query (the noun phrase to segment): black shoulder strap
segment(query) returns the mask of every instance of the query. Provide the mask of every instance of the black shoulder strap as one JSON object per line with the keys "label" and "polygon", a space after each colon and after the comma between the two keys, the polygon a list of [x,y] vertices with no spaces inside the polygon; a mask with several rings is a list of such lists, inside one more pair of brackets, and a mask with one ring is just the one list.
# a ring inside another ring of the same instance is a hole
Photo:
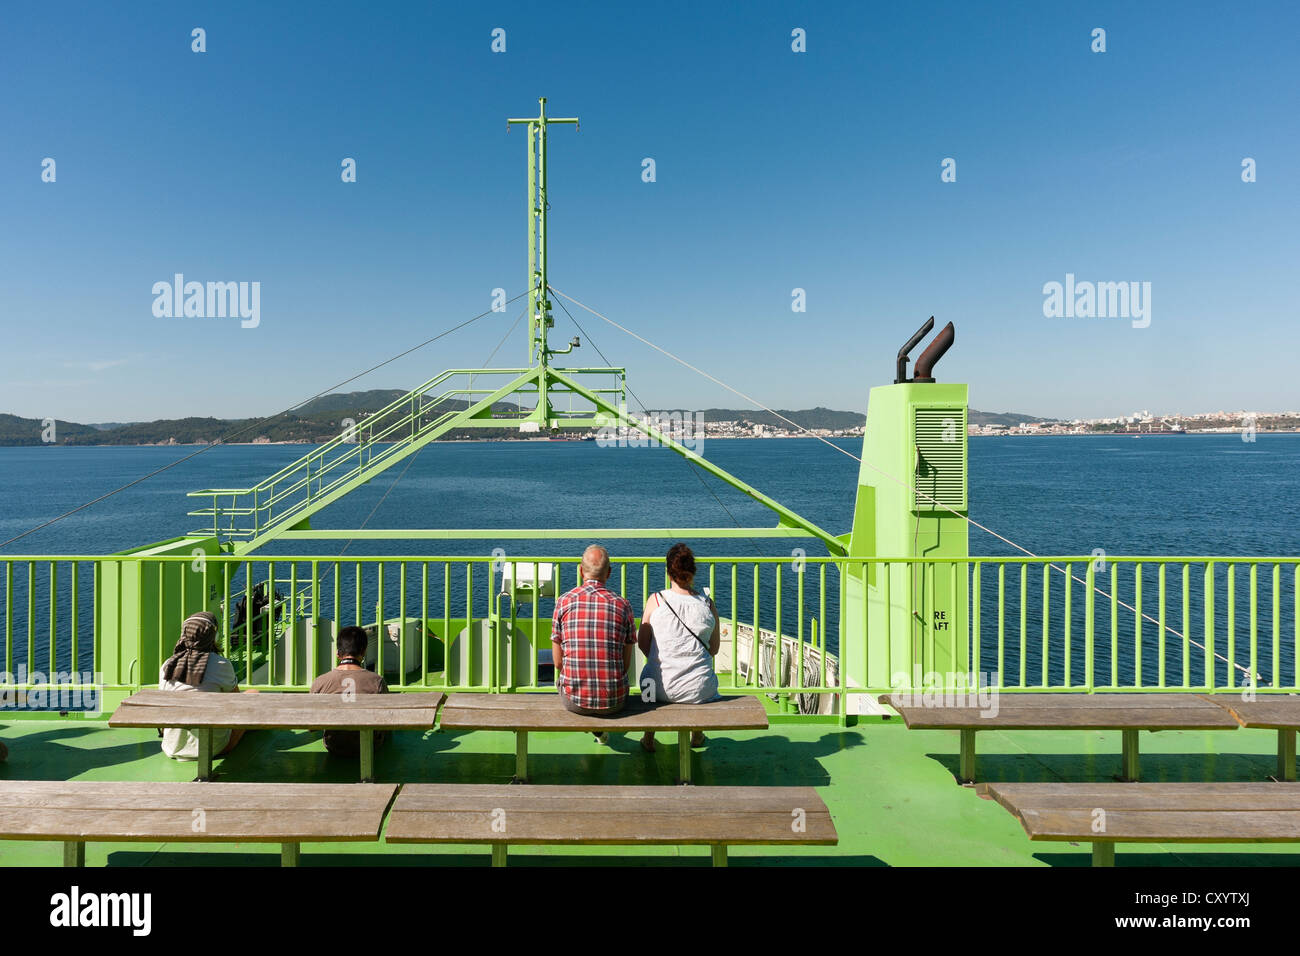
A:
{"label": "black shoulder strap", "polygon": [[687,631],[699,641],[706,651],[710,651],[707,643],[687,625],[685,623],[677,612],[667,600],[666,596],[668,592],[665,591],[660,594],[660,602],[667,607],[673,614]]}

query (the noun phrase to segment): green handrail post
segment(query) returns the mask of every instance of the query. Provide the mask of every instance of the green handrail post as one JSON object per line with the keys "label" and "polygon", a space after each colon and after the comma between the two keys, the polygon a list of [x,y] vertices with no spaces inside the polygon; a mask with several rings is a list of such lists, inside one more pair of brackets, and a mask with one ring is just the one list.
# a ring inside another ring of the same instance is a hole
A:
{"label": "green handrail post", "polygon": [[1095,684],[1094,657],[1094,639],[1095,609],[1094,603],[1096,561],[1090,561],[1087,565],[1086,575],[1085,616],[1085,680],[1087,692],[1093,692]]}
{"label": "green handrail post", "polygon": [[1228,661],[1226,669],[1226,679],[1228,688],[1233,689],[1236,685],[1235,670],[1236,656],[1235,639],[1236,635],[1235,618],[1236,598],[1235,575],[1236,563],[1229,563],[1227,569],[1227,631],[1226,638],[1227,644],[1226,653]]}
{"label": "green handrail post", "polygon": [[1167,686],[1165,668],[1166,670],[1166,562],[1160,561],[1158,568],[1158,685],[1162,689]]}
{"label": "green handrail post", "polygon": [[981,672],[982,664],[982,585],[981,576],[983,561],[973,561],[971,596],[972,607],[971,614],[971,631],[973,670],[977,675]]}
{"label": "green handrail post", "polygon": [[1064,659],[1064,687],[1071,687],[1072,663],[1072,585],[1073,578],[1072,564],[1067,563],[1065,567],[1063,633]]}
{"label": "green handrail post", "polygon": [[1142,589],[1143,581],[1142,574],[1143,566],[1141,562],[1136,562],[1134,566],[1135,590],[1134,643],[1135,686],[1141,687],[1143,680],[1142,657],[1142,622],[1143,618],[1142,609]]}
{"label": "green handrail post", "polygon": [[1023,562],[1019,564],[1020,574],[1019,623],[1019,686],[1024,688],[1027,684],[1027,612],[1028,608],[1027,565]]}
{"label": "green handrail post", "polygon": [[1045,563],[1042,567],[1042,653],[1041,659],[1042,677],[1042,685],[1044,689],[1050,687],[1049,670],[1050,636],[1050,588],[1049,565]]}
{"label": "green handrail post", "polygon": [[49,664],[48,677],[51,685],[55,684],[57,669],[56,640],[57,634],[57,562],[51,561],[49,565],[49,612],[48,659]]}
{"label": "green handrail post", "polygon": [[1204,652],[1206,677],[1205,684],[1212,692],[1216,686],[1214,647],[1215,624],[1214,617],[1214,575],[1215,561],[1206,561],[1204,571],[1204,629],[1205,635]]}
{"label": "green handrail post", "polygon": [[1111,686],[1119,686],[1119,672],[1118,668],[1119,654],[1118,634],[1119,630],[1118,580],[1118,562],[1113,560],[1110,563],[1110,620],[1111,642]]}

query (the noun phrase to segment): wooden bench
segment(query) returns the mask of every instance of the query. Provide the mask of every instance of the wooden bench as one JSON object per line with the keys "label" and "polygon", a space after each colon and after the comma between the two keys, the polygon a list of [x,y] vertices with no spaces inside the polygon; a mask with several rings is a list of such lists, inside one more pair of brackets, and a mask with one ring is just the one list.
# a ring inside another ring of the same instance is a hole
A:
{"label": "wooden bench", "polygon": [[893,694],[880,696],[880,701],[899,711],[909,729],[955,729],[960,731],[959,781],[966,783],[975,781],[975,734],[981,730],[1118,730],[1122,732],[1121,780],[1134,781],[1140,779],[1138,732],[1144,730],[1235,730],[1239,724],[1226,710],[1195,694],[1099,694],[1001,693],[995,698],[996,714],[977,706],[945,706],[923,703],[920,694]]}
{"label": "wooden bench", "polygon": [[1031,841],[1074,841],[1091,843],[1093,866],[1113,866],[1116,843],[1268,843],[1300,841],[1300,784],[1259,782],[1219,783],[1115,783],[1089,784],[1067,783],[990,783],[979,786],[981,795],[995,800],[1020,821]]}
{"label": "wooden bench", "polygon": [[387,843],[491,844],[493,866],[505,866],[508,845],[710,845],[714,865],[727,865],[727,845],[835,845],[839,839],[829,812],[817,791],[809,787],[621,787],[406,784],[392,808],[385,837]]}
{"label": "wooden bench", "polygon": [[1296,736],[1300,723],[1300,696],[1261,696],[1251,701],[1220,695],[1204,695],[1205,699],[1227,710],[1241,726],[1248,728],[1263,728],[1276,729],[1278,733],[1278,779],[1285,781],[1296,781]]}
{"label": "wooden bench", "polygon": [[507,730],[516,733],[516,783],[527,783],[528,733],[533,732],[579,731],[584,732],[677,732],[679,753],[679,783],[689,783],[692,778],[690,735],[695,730],[768,729],[767,714],[761,702],[749,694],[702,704],[645,703],[638,696],[630,696],[625,709],[616,715],[595,717],[577,715],[565,709],[558,694],[483,694],[457,693],[450,696],[443,711],[440,726],[447,730]]}
{"label": "wooden bench", "polygon": [[155,841],[281,843],[281,865],[297,865],[301,842],[377,842],[385,815],[397,789],[395,784],[311,784],[7,781],[0,782],[0,840],[62,840],[64,866],[84,866],[86,842],[151,842]]}
{"label": "wooden bench", "polygon": [[120,704],[108,722],[110,727],[179,727],[191,730],[199,738],[198,781],[212,779],[212,730],[228,728],[261,729],[324,729],[357,731],[360,735],[360,777],[363,782],[373,781],[374,730],[432,730],[439,707],[446,697],[441,693],[356,694],[349,699],[340,694],[277,693],[231,694],[144,689],[130,696]]}

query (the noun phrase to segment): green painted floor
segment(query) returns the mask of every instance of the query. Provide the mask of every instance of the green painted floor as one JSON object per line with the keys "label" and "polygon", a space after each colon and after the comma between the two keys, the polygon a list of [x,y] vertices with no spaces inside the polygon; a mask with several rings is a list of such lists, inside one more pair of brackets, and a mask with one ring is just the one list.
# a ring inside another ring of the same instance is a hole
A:
{"label": "green painted floor", "polygon": [[[910,731],[894,719],[844,728],[834,724],[780,723],[765,731],[713,735],[695,757],[695,783],[702,785],[810,785],[819,788],[839,831],[839,846],[806,848],[732,847],[731,865],[966,866],[1088,866],[1089,845],[1030,843],[1011,814],[956,783],[958,734],[950,731]],[[103,722],[36,719],[0,723],[0,737],[9,747],[8,761],[0,764],[0,779],[190,781],[196,767],[163,757],[155,730],[110,730]],[[1119,772],[1120,735],[1116,732],[988,731],[978,734],[979,780],[1109,781]],[[643,754],[635,736],[614,736],[606,748],[586,734],[532,734],[528,769],[535,784],[673,784],[677,759],[675,738],[660,734],[657,755]],[[399,733],[376,757],[377,778],[385,782],[506,783],[514,772],[514,737],[507,732],[457,732]],[[1270,731],[1142,733],[1144,781],[1264,780],[1276,771],[1276,734]],[[226,781],[349,782],[356,780],[357,763],[326,754],[318,734],[258,730],[247,735],[232,755],[217,762],[218,779]],[[279,846],[230,844],[91,843],[86,847],[86,865],[279,865]],[[1117,865],[1300,865],[1300,848],[1292,845],[1225,846],[1119,845]],[[488,865],[488,848],[391,846],[380,844],[304,844],[302,864]],[[707,847],[510,848],[511,865],[631,862],[649,865],[710,864]],[[59,865],[62,846],[51,842],[0,841],[0,865]]]}

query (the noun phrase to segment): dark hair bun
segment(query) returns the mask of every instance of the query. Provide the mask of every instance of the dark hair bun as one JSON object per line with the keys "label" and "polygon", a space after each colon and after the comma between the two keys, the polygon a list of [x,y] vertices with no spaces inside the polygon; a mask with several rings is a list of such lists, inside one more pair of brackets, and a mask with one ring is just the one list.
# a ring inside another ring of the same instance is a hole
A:
{"label": "dark hair bun", "polygon": [[696,565],[693,553],[685,543],[678,543],[670,548],[666,557],[666,567],[669,577],[676,583],[685,586],[691,583],[696,572]]}

